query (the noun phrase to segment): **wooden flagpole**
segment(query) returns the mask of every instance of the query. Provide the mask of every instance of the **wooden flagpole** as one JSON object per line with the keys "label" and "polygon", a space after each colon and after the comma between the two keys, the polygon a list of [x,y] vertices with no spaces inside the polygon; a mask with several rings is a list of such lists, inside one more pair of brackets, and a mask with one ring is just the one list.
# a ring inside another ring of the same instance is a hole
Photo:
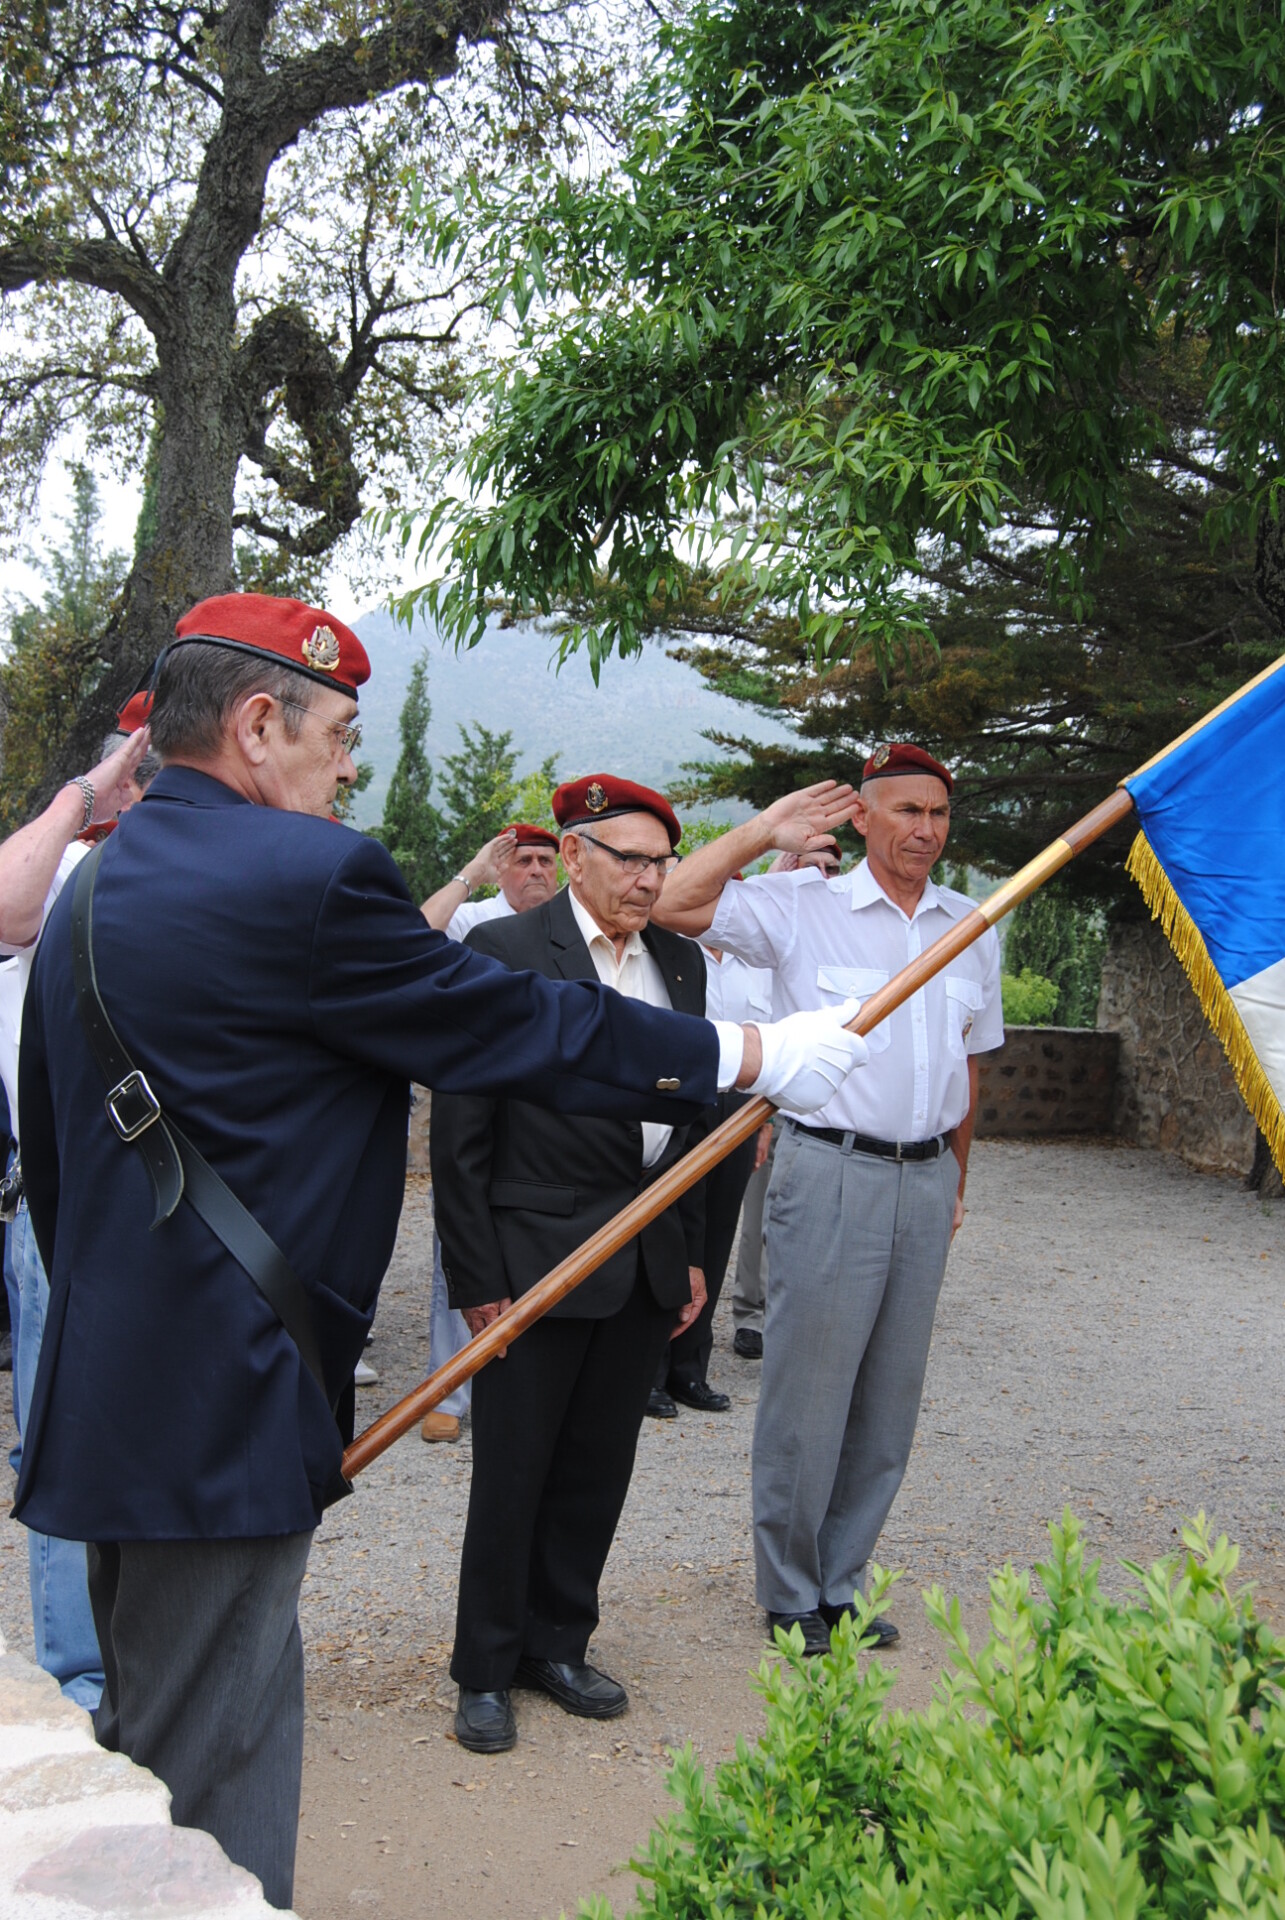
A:
{"label": "wooden flagpole", "polygon": [[[576,1287],[762,1125],[776,1109],[762,1096],[752,1099],[527,1292],[444,1365],[354,1439],[344,1456],[343,1471],[349,1479],[363,1470],[445,1398]],[[1123,786],[1065,832],[861,1006],[851,1030],[867,1034],[967,947],[1133,809],[1131,796]]]}

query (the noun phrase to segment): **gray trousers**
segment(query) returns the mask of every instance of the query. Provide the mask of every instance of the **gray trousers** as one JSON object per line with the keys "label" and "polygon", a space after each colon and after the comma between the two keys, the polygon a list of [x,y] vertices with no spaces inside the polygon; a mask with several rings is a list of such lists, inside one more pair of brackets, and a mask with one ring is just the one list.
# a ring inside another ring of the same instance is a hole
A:
{"label": "gray trousers", "polygon": [[210,1832],[231,1860],[259,1877],[270,1905],[291,1907],[302,1772],[304,1688],[297,1601],[313,1535],[303,1533],[266,1539],[103,1543],[88,1548],[90,1594],[104,1663],[105,1689],[94,1723],[98,1742],[152,1770],[171,1790],[173,1823]]}
{"label": "gray trousers", "polygon": [[765,1325],[763,1368],[753,1446],[752,1488],[758,1601],[771,1612],[795,1613],[851,1602],[901,1482],[913,1441],[935,1310],[949,1248],[959,1167],[949,1151],[934,1160],[901,1163],[843,1150],[786,1125],[779,1137],[766,1207],[767,1246],[772,1278]]}
{"label": "gray trousers", "polygon": [[763,1332],[767,1277],[767,1263],[763,1241],[764,1229],[764,1206],[772,1169],[778,1129],[774,1129],[772,1148],[764,1165],[752,1174],[745,1191],[741,1213],[739,1249],[733,1284],[732,1315],[735,1330],[746,1328]]}

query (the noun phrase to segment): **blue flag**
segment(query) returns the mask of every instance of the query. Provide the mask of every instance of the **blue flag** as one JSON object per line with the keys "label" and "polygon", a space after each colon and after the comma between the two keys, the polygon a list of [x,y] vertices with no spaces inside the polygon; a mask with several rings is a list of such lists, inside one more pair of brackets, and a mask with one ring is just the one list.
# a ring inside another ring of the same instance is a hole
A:
{"label": "blue flag", "polygon": [[1285,656],[1125,781],[1142,825],[1126,864],[1174,948],[1232,1065],[1241,1092],[1285,1174]]}

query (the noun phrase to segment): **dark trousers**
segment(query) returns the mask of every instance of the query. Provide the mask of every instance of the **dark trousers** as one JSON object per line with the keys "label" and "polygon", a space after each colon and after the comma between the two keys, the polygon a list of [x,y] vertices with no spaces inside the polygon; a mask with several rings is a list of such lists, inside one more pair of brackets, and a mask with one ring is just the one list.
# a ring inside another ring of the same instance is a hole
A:
{"label": "dark trousers", "polygon": [[259,1877],[270,1905],[291,1907],[300,1800],[304,1705],[303,1660],[296,1606],[312,1537],[310,1533],[262,1539],[132,1542],[89,1546],[89,1588],[104,1663],[105,1689],[94,1723],[98,1742],[154,1772],[171,1791],[173,1823],[210,1832],[231,1860]]}
{"label": "dark trousers", "polygon": [[[757,1135],[752,1135],[708,1174],[703,1184],[705,1196],[705,1226],[703,1266],[707,1290],[707,1302],[697,1319],[671,1342],[663,1355],[654,1385],[664,1389],[672,1379],[686,1383],[706,1382],[713,1343],[712,1322],[725,1278],[745,1190],[751,1175]],[[749,1096],[725,1091],[718,1099],[718,1123],[737,1111]]]}
{"label": "dark trousers", "polygon": [[641,1271],[621,1310],[605,1319],[542,1318],[473,1380],[473,1472],[460,1575],[452,1676],[461,1686],[489,1690],[510,1687],[521,1655],[563,1661],[581,1660],[598,1621],[598,1585],[629,1485],[644,1409],[660,1353],[674,1324],[676,1310],[658,1306]]}

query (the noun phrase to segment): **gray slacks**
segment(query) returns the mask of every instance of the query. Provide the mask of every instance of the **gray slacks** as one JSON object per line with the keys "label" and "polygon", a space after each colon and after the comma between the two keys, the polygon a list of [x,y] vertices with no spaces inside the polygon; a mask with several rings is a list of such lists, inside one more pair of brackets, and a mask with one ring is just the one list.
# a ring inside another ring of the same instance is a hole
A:
{"label": "gray slacks", "polygon": [[763,1370],[753,1446],[752,1479],[758,1603],[773,1612],[802,1613],[851,1601],[904,1475],[913,1440],[935,1311],[949,1249],[959,1167],[950,1151],[931,1161],[898,1162],[847,1151],[786,1125],[778,1140],[766,1206],[766,1240],[772,1278],[765,1324]]}
{"label": "gray slacks", "polygon": [[763,1329],[767,1279],[767,1265],[764,1244],[764,1206],[772,1170],[775,1148],[780,1129],[780,1123],[774,1128],[772,1147],[763,1166],[751,1176],[746,1188],[741,1211],[740,1240],[732,1294],[732,1316],[735,1329],[747,1328],[761,1333]]}
{"label": "gray slacks", "polygon": [[152,1770],[171,1790],[173,1822],[210,1832],[231,1860],[258,1876],[270,1905],[291,1906],[302,1769],[304,1695],[303,1659],[296,1605],[313,1535],[302,1533],[261,1539],[101,1543],[88,1548],[90,1594],[104,1663],[105,1688],[94,1726],[99,1743]]}

